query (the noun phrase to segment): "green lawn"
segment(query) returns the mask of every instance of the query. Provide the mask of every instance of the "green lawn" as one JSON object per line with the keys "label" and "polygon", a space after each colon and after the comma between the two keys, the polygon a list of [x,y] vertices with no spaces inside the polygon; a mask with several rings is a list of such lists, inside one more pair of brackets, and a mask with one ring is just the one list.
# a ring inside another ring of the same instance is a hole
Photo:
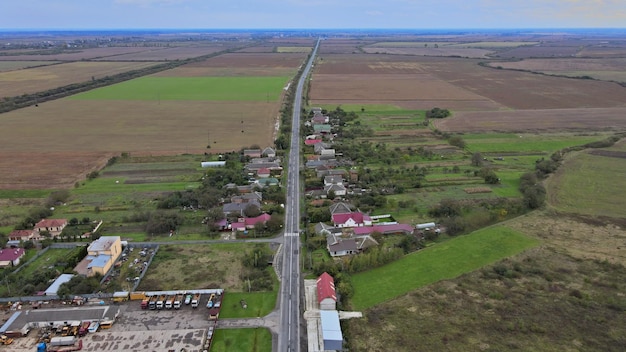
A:
{"label": "green lawn", "polygon": [[502,226],[493,226],[441,243],[408,255],[393,263],[362,273],[354,275],[352,279],[355,290],[355,294],[351,301],[354,310],[363,310],[397,297],[417,288],[445,279],[453,278],[504,258],[518,253],[528,248],[538,245],[538,241],[506,227]]}
{"label": "green lawn", "polygon": [[[253,292],[249,293],[241,292],[231,292],[229,291],[225,293],[220,314],[220,318],[247,318],[262,317],[270,313],[275,308],[277,299],[277,288],[271,292]],[[242,308],[240,301],[243,299],[247,303],[247,309]]]}
{"label": "green lawn", "polygon": [[268,352],[272,351],[272,337],[270,331],[264,328],[256,328],[254,329],[217,329],[214,333],[210,351],[213,352],[228,352],[232,351],[243,352]]}
{"label": "green lawn", "polygon": [[69,98],[77,100],[148,100],[152,101],[167,100],[198,100],[221,101],[276,101],[280,99],[284,87],[291,77],[271,76],[269,77],[144,77],[97,89],[75,95]]}

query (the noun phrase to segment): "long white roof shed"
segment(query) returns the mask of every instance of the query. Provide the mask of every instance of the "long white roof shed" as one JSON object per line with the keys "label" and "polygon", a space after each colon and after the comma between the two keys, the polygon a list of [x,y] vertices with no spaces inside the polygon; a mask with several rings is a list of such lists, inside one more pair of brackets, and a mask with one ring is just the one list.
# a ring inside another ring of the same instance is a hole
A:
{"label": "long white roof shed", "polygon": [[342,345],[343,339],[340,325],[338,312],[335,310],[320,310],[320,314],[322,333],[323,342],[324,346],[324,350],[342,350]]}

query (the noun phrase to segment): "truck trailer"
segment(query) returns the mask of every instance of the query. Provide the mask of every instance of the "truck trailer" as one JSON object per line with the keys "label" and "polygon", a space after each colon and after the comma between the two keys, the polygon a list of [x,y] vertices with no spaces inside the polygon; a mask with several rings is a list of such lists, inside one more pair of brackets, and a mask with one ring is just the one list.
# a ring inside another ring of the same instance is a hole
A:
{"label": "truck trailer", "polygon": [[195,293],[193,297],[191,303],[191,304],[193,308],[197,308],[199,306],[200,298],[201,298],[201,294],[199,293]]}
{"label": "truck trailer", "polygon": [[184,296],[183,294],[177,294],[174,301],[173,306],[174,309],[180,309],[182,305]]}
{"label": "truck trailer", "polygon": [[156,303],[158,299],[158,296],[154,295],[155,296],[151,296],[148,303],[148,308],[151,310],[155,310],[156,308]]}
{"label": "truck trailer", "polygon": [[165,301],[167,297],[166,295],[160,295],[156,303],[156,309],[163,309],[165,306]]}
{"label": "truck trailer", "polygon": [[175,296],[173,295],[171,295],[167,297],[165,304],[165,308],[168,309],[172,309],[173,307],[174,299],[175,301]]}

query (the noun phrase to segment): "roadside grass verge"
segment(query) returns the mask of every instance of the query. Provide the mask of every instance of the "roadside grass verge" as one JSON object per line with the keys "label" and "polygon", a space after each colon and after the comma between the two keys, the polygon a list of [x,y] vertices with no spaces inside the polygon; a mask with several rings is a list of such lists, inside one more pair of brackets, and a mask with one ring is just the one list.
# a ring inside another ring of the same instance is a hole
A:
{"label": "roadside grass verge", "polygon": [[231,351],[250,352],[270,352],[272,349],[272,337],[270,331],[265,328],[256,328],[254,329],[218,329],[214,331],[211,347],[211,352],[227,352]]}
{"label": "roadside grass verge", "polygon": [[447,241],[408,255],[393,263],[362,273],[352,276],[355,294],[351,300],[352,309],[363,310],[392,299],[417,288],[445,279],[453,278],[465,273],[472,271],[503,258],[516,254],[528,248],[538,245],[539,241],[528,237],[518,232],[503,226],[493,226]]}

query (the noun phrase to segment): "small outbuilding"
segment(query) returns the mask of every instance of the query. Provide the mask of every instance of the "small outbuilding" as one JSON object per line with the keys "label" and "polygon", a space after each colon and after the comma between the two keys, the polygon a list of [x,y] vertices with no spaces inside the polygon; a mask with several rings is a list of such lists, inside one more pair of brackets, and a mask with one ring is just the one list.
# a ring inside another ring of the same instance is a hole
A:
{"label": "small outbuilding", "polygon": [[226,163],[225,161],[208,161],[204,162],[201,162],[201,167],[204,168],[205,168],[224,167]]}
{"label": "small outbuilding", "polygon": [[333,277],[328,274],[325,272],[320,275],[316,282],[317,288],[317,295],[320,310],[336,310],[336,302],[337,300],[335,286]]}
{"label": "small outbuilding", "polygon": [[61,274],[45,291],[45,295],[48,296],[53,296],[57,295],[57,293],[61,285],[70,281],[74,275],[72,274]]}
{"label": "small outbuilding", "polygon": [[320,310],[320,315],[322,332],[323,346],[324,351],[341,351],[343,339],[339,319],[339,313],[335,310]]}

